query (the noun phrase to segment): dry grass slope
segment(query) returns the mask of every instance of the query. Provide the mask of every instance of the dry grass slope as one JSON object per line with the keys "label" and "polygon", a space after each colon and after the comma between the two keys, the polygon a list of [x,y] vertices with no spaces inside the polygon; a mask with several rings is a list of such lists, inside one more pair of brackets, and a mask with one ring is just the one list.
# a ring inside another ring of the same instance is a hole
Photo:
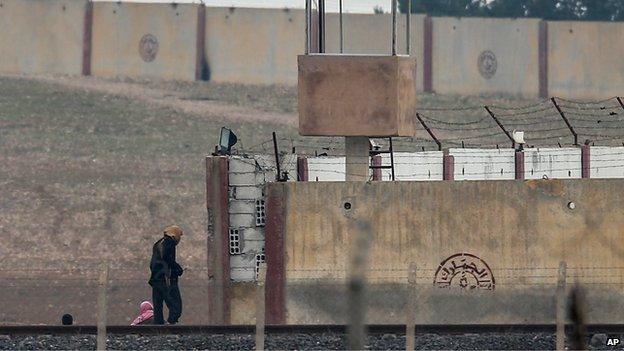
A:
{"label": "dry grass slope", "polygon": [[0,179],[0,234],[4,242],[0,249],[4,267],[90,266],[104,259],[145,268],[154,241],[163,226],[172,223],[179,223],[187,232],[181,249],[182,259],[188,267],[205,267],[206,216],[205,211],[204,158],[216,141],[219,128],[225,124],[233,127],[244,141],[251,143],[275,129],[289,133],[294,133],[291,127],[275,126],[250,122],[226,122],[226,116],[208,116],[186,113],[169,107],[151,105],[145,101],[115,94],[28,79],[0,78]]}

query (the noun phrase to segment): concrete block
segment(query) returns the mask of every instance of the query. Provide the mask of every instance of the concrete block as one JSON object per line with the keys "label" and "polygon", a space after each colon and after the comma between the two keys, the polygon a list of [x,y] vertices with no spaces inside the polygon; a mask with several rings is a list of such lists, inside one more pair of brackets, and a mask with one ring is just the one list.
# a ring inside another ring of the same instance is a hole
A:
{"label": "concrete block", "polygon": [[230,186],[230,199],[247,200],[253,200],[258,199],[263,197],[263,192],[261,186],[255,187],[245,186],[241,187],[235,186]]}
{"label": "concrete block", "polygon": [[230,200],[228,207],[230,216],[234,215],[243,214],[255,214],[255,200]]}
{"label": "concrete block", "polygon": [[253,214],[231,214],[229,218],[230,222],[230,227],[243,228],[251,228],[256,226],[255,221],[255,215]]}
{"label": "concrete block", "polygon": [[236,156],[232,156],[229,160],[229,173],[253,173],[257,172],[256,160],[252,158],[244,158]]}
{"label": "concrete block", "polygon": [[265,183],[266,179],[265,175],[261,173],[229,173],[229,186],[250,186],[254,187],[262,185]]}
{"label": "concrete block", "polygon": [[230,256],[230,268],[231,266],[230,274],[231,280],[236,281],[251,281],[255,280],[255,254],[243,254],[241,255],[236,255]]}
{"label": "concrete block", "polygon": [[230,278],[232,281],[239,282],[243,282],[254,281],[255,279],[255,268],[232,268],[230,274]]}
{"label": "concrete block", "polygon": [[255,269],[255,254],[242,254],[240,255],[234,255],[230,256],[230,267],[233,269],[238,268],[236,269],[247,268],[251,268]]}
{"label": "concrete block", "polygon": [[263,227],[245,227],[240,230],[243,240],[253,240],[264,241],[265,238],[264,229]]}
{"label": "concrete block", "polygon": [[242,252],[245,254],[257,254],[261,253],[264,248],[265,242],[264,240],[247,240],[245,239],[242,244]]}
{"label": "concrete block", "polygon": [[299,69],[299,134],[307,136],[413,136],[415,132],[414,118],[416,111],[416,59],[404,56],[360,56],[338,55],[303,55],[298,57]]}

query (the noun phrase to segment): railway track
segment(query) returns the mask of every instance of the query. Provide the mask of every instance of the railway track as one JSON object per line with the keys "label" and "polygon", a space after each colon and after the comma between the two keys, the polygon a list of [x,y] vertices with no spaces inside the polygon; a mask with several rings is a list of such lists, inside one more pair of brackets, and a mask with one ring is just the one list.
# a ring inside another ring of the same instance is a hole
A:
{"label": "railway track", "polygon": [[[253,334],[255,330],[255,325],[235,325],[221,326],[207,325],[143,326],[118,326],[107,326],[107,334],[176,335],[209,334]],[[493,333],[555,333],[557,327],[553,324],[475,324],[471,325],[416,325],[416,334],[470,334]],[[0,326],[0,335],[82,335],[97,334],[97,326],[68,326],[22,325],[20,326]],[[268,334],[315,334],[322,333],[345,334],[348,326],[342,325],[267,325],[264,330]],[[592,324],[587,326],[588,333],[624,334],[624,324]],[[405,334],[405,325],[368,325],[368,334]],[[566,331],[570,333],[572,325],[566,325]]]}

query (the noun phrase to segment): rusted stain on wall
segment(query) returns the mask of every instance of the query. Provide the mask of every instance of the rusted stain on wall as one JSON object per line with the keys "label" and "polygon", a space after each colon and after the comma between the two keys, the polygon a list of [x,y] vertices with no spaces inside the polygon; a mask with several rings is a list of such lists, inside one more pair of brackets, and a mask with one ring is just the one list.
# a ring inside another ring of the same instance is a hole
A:
{"label": "rusted stain on wall", "polygon": [[566,191],[564,183],[562,180],[550,180],[546,181],[540,180],[529,180],[525,182],[525,183],[528,188],[533,190],[538,191],[543,194],[551,196],[561,197],[565,195]]}

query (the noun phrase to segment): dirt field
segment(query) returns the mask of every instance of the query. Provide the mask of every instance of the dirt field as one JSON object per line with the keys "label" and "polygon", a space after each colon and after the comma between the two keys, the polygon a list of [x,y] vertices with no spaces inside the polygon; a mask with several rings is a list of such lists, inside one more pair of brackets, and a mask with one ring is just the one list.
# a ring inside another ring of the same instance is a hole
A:
{"label": "dirt field", "polygon": [[[146,85],[108,82],[86,79],[50,78],[24,79],[0,77],[0,181],[0,233],[5,242],[0,248],[4,269],[55,265],[72,266],[77,260],[83,265],[106,258],[118,264],[124,263],[135,266],[145,266],[151,244],[158,236],[162,227],[170,223],[179,223],[187,232],[181,248],[183,262],[190,267],[204,266],[206,226],[204,172],[204,156],[210,153],[217,141],[219,128],[224,125],[232,127],[246,144],[253,144],[261,138],[266,138],[276,128],[281,135],[295,134],[292,124],[295,116],[271,109],[259,110],[244,104],[232,105],[218,101],[187,102],[173,90],[153,89]],[[280,123],[268,123],[273,117]]]}

